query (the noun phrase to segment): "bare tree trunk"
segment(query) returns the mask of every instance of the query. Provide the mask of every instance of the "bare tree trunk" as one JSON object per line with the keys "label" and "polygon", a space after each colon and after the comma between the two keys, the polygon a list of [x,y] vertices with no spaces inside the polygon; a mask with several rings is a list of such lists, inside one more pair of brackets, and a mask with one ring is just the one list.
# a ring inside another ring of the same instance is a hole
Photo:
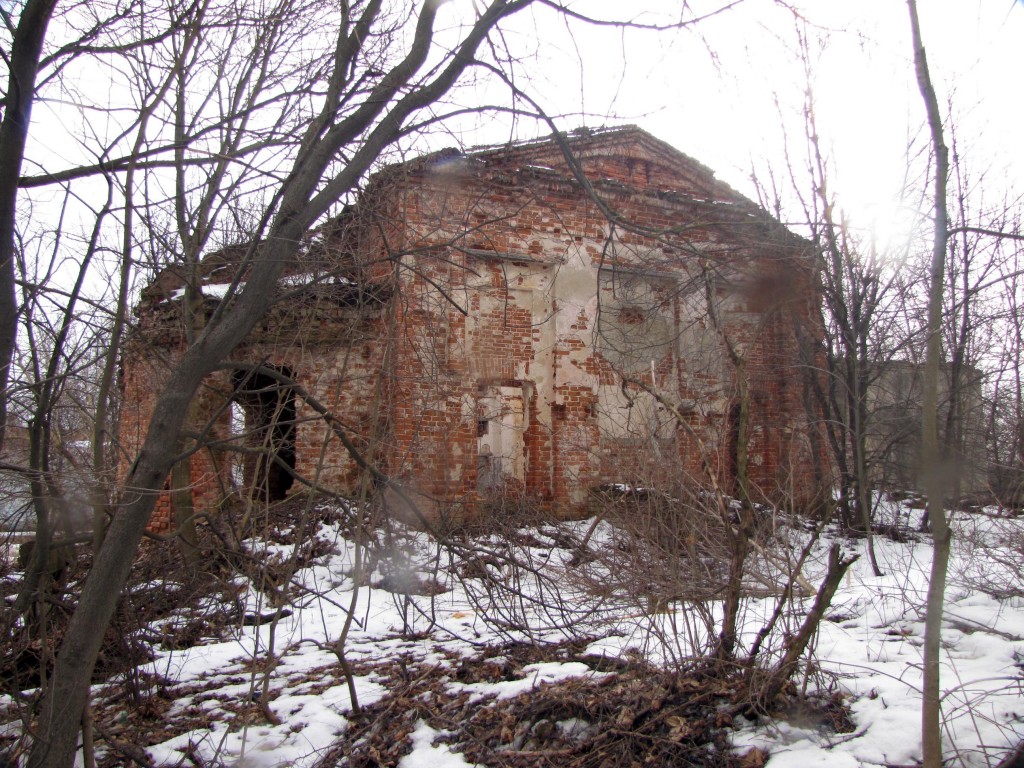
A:
{"label": "bare tree trunk", "polygon": [[[878,305],[878,293],[871,290],[874,265],[861,254],[848,236],[846,218],[835,219],[835,197],[830,191],[826,160],[821,149],[816,123],[813,100],[805,108],[812,176],[815,192],[814,207],[807,212],[815,218],[814,238],[822,253],[825,304],[832,328],[827,337],[826,356],[830,376],[829,399],[822,404],[831,414],[836,426],[828,427],[834,436],[831,445],[840,469],[843,523],[848,527],[863,529],[873,570],[876,576],[882,575],[875,556],[872,524],[871,483],[868,474],[868,451],[867,434],[869,419],[867,391],[874,359],[869,353],[868,337],[872,316]],[[806,76],[810,79],[810,63],[803,48]]]}
{"label": "bare tree trunk", "polygon": [[[195,511],[192,497],[191,454],[175,463],[171,471],[171,495],[172,519],[179,547],[189,574],[193,573],[198,562],[200,553],[195,522]],[[179,439],[179,448],[184,449],[184,441]]]}
{"label": "bare tree trunk", "polygon": [[761,703],[767,707],[781,691],[784,686],[792,677],[799,661],[817,630],[824,615],[848,568],[858,559],[859,555],[842,557],[839,544],[833,544],[830,549],[826,574],[816,594],[815,599],[810,610],[806,615],[799,629],[787,643],[785,653],[775,668],[770,672],[768,680],[759,694]]}
{"label": "bare tree trunk", "polygon": [[[401,137],[410,118],[445,95],[475,59],[476,51],[500,20],[531,4],[532,0],[492,0],[445,61],[435,65],[423,83],[412,82],[431,52],[437,3],[423,2],[408,51],[348,114],[342,112],[343,89],[367,32],[381,5],[370,2],[355,30],[340,28],[322,110],[310,123],[300,143],[292,171],[279,192],[280,208],[267,207],[263,221],[272,221],[266,238],[252,244],[247,262],[251,266],[243,291],[221,303],[201,333],[170,372],[155,405],[143,446],[125,482],[125,494],[94,564],[58,654],[52,686],[41,702],[35,742],[27,764],[33,768],[60,768],[72,764],[80,721],[87,699],[92,671],[106,630],[157,497],[178,455],[179,438],[192,400],[203,380],[245,337],[271,305],[279,277],[300,246],[309,226],[364,177],[386,148]],[[346,161],[324,184],[323,177],[343,155]]]}
{"label": "bare tree trunk", "polygon": [[938,768],[942,767],[940,664],[942,616],[951,534],[944,511],[944,477],[941,466],[937,432],[938,422],[938,383],[941,354],[941,336],[945,270],[945,256],[948,233],[946,202],[948,167],[948,151],[943,139],[943,129],[936,94],[932,83],[921,36],[916,0],[907,0],[910,17],[917,80],[926,108],[930,133],[936,160],[934,202],[934,237],[930,273],[926,355],[923,382],[922,425],[922,455],[928,514],[934,540],[934,551],[928,591],[925,631],[922,721],[923,768]]}
{"label": "bare tree trunk", "polygon": [[750,395],[744,359],[736,353],[731,344],[725,340],[734,369],[738,401],[734,407],[735,423],[730,424],[730,430],[734,430],[733,459],[735,463],[735,491],[739,497],[738,519],[734,527],[730,518],[732,512],[723,498],[717,502],[729,540],[730,558],[727,582],[723,599],[723,612],[722,627],[716,654],[722,661],[732,661],[738,632],[739,614],[743,596],[743,580],[750,551],[750,541],[754,535],[753,509],[750,497],[749,468]]}
{"label": "bare tree trunk", "polygon": [[[17,307],[15,257],[15,218],[18,183],[26,142],[40,57],[47,27],[57,0],[27,0],[21,12],[10,53],[8,86],[3,106],[4,115],[0,130],[0,447],[3,446],[7,419],[8,385],[17,332]],[[9,11],[0,10],[4,22],[9,23]]]}
{"label": "bare tree trunk", "polygon": [[[883,575],[877,560],[874,543],[874,535],[872,515],[872,498],[867,461],[867,425],[868,421],[867,390],[869,378],[867,368],[869,364],[865,344],[858,344],[855,357],[857,361],[849,381],[853,383],[853,395],[850,405],[852,415],[853,432],[852,436],[856,473],[857,504],[865,534],[868,554],[873,573],[877,578]],[[863,342],[864,336],[860,335],[859,341]]]}

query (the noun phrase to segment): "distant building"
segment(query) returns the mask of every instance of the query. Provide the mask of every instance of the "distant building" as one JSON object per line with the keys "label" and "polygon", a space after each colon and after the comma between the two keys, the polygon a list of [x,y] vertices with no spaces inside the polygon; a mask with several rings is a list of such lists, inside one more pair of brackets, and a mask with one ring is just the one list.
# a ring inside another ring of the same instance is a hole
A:
{"label": "distant building", "polygon": [[[868,388],[868,408],[869,412],[868,449],[872,479],[878,487],[903,490],[922,489],[922,473],[921,458],[923,365],[912,361],[890,360],[880,365]],[[950,405],[950,367],[946,365],[941,368],[939,383],[939,437],[948,460],[944,470],[951,493],[975,496],[989,491],[989,470],[986,449],[986,410],[982,392],[982,373],[970,366],[962,372],[961,396],[952,434],[946,429]]]}

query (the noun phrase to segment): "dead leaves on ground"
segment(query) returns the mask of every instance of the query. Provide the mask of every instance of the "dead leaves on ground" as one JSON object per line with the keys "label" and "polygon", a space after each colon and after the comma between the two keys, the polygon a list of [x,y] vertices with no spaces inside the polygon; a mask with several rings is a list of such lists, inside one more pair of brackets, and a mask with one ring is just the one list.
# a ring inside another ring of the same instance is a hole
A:
{"label": "dead leaves on ground", "polygon": [[[498,768],[643,768],[647,766],[696,766],[712,768],[760,768],[767,756],[759,751],[736,754],[730,747],[735,691],[731,681],[710,675],[672,675],[638,662],[610,673],[597,673],[597,658],[582,655],[583,645],[568,644],[554,648],[516,644],[491,649],[476,659],[452,659],[448,667],[405,660],[376,668],[390,694],[351,719],[349,728],[319,764],[322,768],[339,765],[361,768],[396,766],[411,749],[410,736],[421,719],[440,734],[436,740],[463,754],[467,762]],[[457,683],[493,683],[524,678],[523,667],[541,661],[583,661],[597,674],[541,685],[527,693],[507,699],[481,698]]]}

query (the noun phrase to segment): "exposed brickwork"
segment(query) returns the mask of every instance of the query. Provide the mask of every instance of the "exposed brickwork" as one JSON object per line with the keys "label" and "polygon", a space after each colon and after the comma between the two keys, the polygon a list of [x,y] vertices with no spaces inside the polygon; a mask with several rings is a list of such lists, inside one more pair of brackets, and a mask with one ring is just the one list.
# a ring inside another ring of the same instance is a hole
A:
{"label": "exposed brickwork", "polygon": [[[637,129],[569,137],[591,189],[580,182],[551,140],[463,155],[445,152],[385,170],[373,180],[359,205],[309,246],[326,269],[352,276],[353,283],[317,286],[278,306],[235,356],[237,360],[265,363],[294,375],[299,384],[336,414],[354,443],[417,498],[427,514],[464,514],[492,492],[526,492],[557,515],[582,512],[589,488],[610,482],[707,484],[709,471],[728,489],[733,481],[737,376],[727,346],[740,357],[751,395],[750,476],[759,496],[810,501],[822,490],[811,460],[820,437],[804,409],[804,377],[798,340],[821,336],[815,275],[805,245],[697,163]],[[174,360],[181,343],[179,302],[166,300],[176,285],[163,276],[124,364],[125,411],[122,434],[129,455],[140,443],[164,365]],[[336,436],[299,400],[294,450],[295,473],[335,492],[353,493],[362,475]],[[208,509],[231,487],[233,458],[216,447],[195,452],[191,469],[195,504]],[[225,405],[232,382],[226,373],[205,390],[193,416],[195,430],[225,441],[233,436]],[[358,284],[381,300],[354,307],[350,294]],[[646,390],[656,392],[683,416],[684,426]],[[163,501],[153,527],[166,526]]]}

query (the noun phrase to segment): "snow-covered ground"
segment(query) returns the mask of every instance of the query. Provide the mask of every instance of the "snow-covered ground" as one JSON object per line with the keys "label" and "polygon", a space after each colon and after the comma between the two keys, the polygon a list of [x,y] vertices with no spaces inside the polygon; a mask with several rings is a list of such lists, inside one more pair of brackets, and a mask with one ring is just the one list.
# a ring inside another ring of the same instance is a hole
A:
{"label": "snow-covered ground", "polygon": [[[923,643],[923,612],[932,553],[930,537],[899,544],[884,538],[875,538],[876,553],[883,576],[873,576],[863,542],[844,542],[844,548],[862,553],[834,598],[829,615],[836,620],[822,622],[814,656],[822,668],[836,673],[849,698],[856,730],[853,734],[824,735],[783,724],[737,734],[734,744],[765,747],[771,752],[770,768],[803,766],[914,765],[921,761],[920,717]],[[956,513],[953,522],[955,533],[945,605],[942,680],[947,758],[955,757],[965,765],[990,766],[1024,736],[1024,677],[1024,599],[1009,592],[1024,591],[1018,568],[1024,565],[1024,529],[1020,521],[979,514]],[[919,516],[912,514],[911,524],[916,527]]]}
{"label": "snow-covered ground", "polygon": [[[586,654],[647,659],[662,665],[681,664],[706,637],[682,603],[673,601],[653,612],[611,588],[595,598],[594,583],[615,575],[578,561],[565,540],[582,541],[593,520],[522,530],[517,554],[529,566],[512,569],[501,554],[508,551],[498,537],[472,540],[473,558],[437,548],[425,535],[408,533],[378,562],[356,563],[357,548],[332,525],[321,524],[315,535],[333,550],[297,572],[287,614],[269,622],[276,607],[241,579],[237,585],[249,616],[262,615],[265,624],[238,627],[229,640],[210,640],[183,650],[159,651],[140,679],[160,682],[164,723],[190,724],[190,728],[146,749],[155,765],[314,766],[350,723],[354,695],[362,708],[381,700],[389,691],[380,668],[390,662],[417,670],[432,669],[451,691],[466,693],[479,704],[529,695],[543,685],[569,679],[611,674],[571,659],[526,664],[497,681],[460,682],[455,672],[461,661],[475,659],[513,637],[539,643],[586,636]],[[739,722],[730,739],[736,751],[764,750],[771,768],[823,765],[835,767],[912,765],[919,761],[923,607],[931,554],[930,539],[917,535],[902,543],[876,536],[875,550],[883,576],[873,576],[864,539],[839,539],[845,552],[862,554],[846,574],[815,640],[812,661],[797,683],[827,693],[841,692],[852,714],[854,732],[837,733],[798,721]],[[957,514],[944,628],[943,703],[949,754],[967,765],[992,765],[1024,736],[1024,700],[1021,687],[1024,640],[1024,585],[1017,570],[1024,552],[1024,524],[989,514]],[[427,721],[417,721],[400,768],[446,768],[472,764]],[[746,645],[776,605],[776,596],[763,589],[743,607]],[[814,587],[822,579],[830,538],[818,542],[802,572]],[[807,533],[780,525],[774,546],[797,553]],[[259,558],[288,560],[292,547],[248,542]],[[883,512],[894,523],[913,526],[919,513],[889,504]],[[189,618],[185,615],[158,621],[150,633],[172,637]],[[611,526],[599,523],[588,544],[595,549],[612,542]],[[252,703],[263,700],[269,709],[252,718]],[[350,681],[343,675],[339,650],[354,673]],[[586,729],[587,723],[559,723],[557,727]],[[351,577],[372,568],[357,586]],[[347,616],[353,620],[342,640]]]}

